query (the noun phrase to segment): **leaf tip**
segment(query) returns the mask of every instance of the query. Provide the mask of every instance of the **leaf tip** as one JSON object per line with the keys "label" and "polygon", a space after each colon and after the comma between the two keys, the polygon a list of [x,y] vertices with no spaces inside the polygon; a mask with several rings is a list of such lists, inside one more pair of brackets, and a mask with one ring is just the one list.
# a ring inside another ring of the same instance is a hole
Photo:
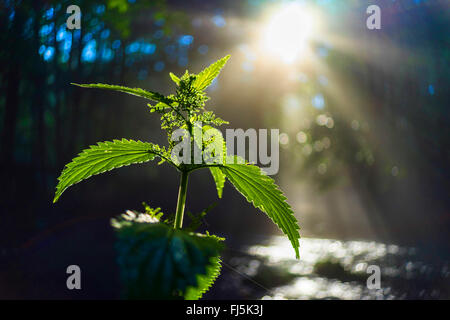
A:
{"label": "leaf tip", "polygon": [[221,59],[218,61],[222,61],[224,67],[225,65],[231,57],[231,55],[229,54],[225,56]]}

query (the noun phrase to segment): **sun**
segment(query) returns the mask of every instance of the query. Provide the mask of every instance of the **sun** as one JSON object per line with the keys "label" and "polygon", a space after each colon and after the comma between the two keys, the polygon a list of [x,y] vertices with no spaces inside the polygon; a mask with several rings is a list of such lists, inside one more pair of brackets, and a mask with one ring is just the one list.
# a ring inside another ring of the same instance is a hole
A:
{"label": "sun", "polygon": [[303,5],[296,3],[283,6],[273,13],[263,30],[261,42],[262,49],[266,52],[281,59],[285,63],[290,64],[297,60],[307,50],[308,41],[313,33],[315,24],[314,17],[310,11]]}

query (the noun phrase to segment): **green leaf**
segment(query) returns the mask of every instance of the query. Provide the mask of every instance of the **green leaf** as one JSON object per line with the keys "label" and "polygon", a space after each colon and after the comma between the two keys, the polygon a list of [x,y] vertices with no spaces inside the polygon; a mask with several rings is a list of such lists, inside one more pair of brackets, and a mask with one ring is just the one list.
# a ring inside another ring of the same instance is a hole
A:
{"label": "green leaf", "polygon": [[171,107],[165,103],[161,102],[159,102],[154,105],[154,106],[149,103],[149,104],[146,105],[150,108],[150,111],[151,113],[156,112],[163,113],[166,109],[170,109]]}
{"label": "green leaf", "polygon": [[88,88],[94,88],[110,90],[122,92],[126,93],[147,99],[157,102],[162,102],[170,104],[172,102],[166,98],[161,94],[156,92],[149,91],[139,88],[131,88],[123,86],[115,85],[103,84],[97,83],[99,84],[82,84],[70,83],[79,87]]}
{"label": "green leaf", "polygon": [[223,190],[225,182],[225,174],[217,167],[211,167],[209,168],[212,176],[215,182],[218,195],[219,198],[222,198]]}
{"label": "green leaf", "polygon": [[230,55],[228,55],[223,58],[210,65],[210,66],[205,69],[198,74],[193,84],[194,87],[198,90],[203,90],[207,88],[218,75],[230,57]]}
{"label": "green leaf", "polygon": [[203,223],[204,222],[204,218],[207,214],[207,213],[216,207],[217,203],[213,203],[199,213],[195,214],[190,212],[191,211],[186,211],[187,216],[190,218],[190,222],[188,226],[184,226],[183,229],[187,231],[190,231],[195,232],[199,226],[200,227]]}
{"label": "green leaf", "polygon": [[174,74],[171,72],[169,74],[170,78],[171,76],[172,81],[176,83],[178,86],[180,83],[180,78],[179,78]]}
{"label": "green leaf", "polygon": [[277,224],[282,231],[287,235],[296,253],[296,257],[299,258],[299,240],[300,236],[298,231],[299,227],[290,205],[286,202],[286,198],[272,179],[263,173],[259,167],[247,164],[227,164],[223,166],[218,166],[221,170],[238,191],[245,196],[247,200],[267,214],[273,222]]}
{"label": "green leaf", "polygon": [[112,219],[112,224],[115,228],[118,238],[117,244],[118,256],[121,278],[126,289],[126,297],[133,299],[182,299],[188,291],[190,298],[194,298],[207,290],[214,280],[218,271],[214,265],[219,258],[220,253],[223,248],[223,239],[213,236],[194,233],[178,229],[174,229],[166,224],[148,221],[137,215],[127,217],[123,216],[124,220]]}
{"label": "green leaf", "polygon": [[221,270],[221,259],[217,257],[211,258],[211,264],[207,266],[206,270],[206,274],[202,275],[198,275],[197,278],[198,283],[197,287],[189,287],[186,292],[185,297],[184,295],[185,300],[199,300],[203,295],[203,294],[207,292],[214,283],[217,278],[220,274]]}
{"label": "green leaf", "polygon": [[89,148],[84,150],[68,164],[66,165],[59,178],[59,182],[56,188],[54,202],[56,202],[64,191],[70,186],[90,177],[113,169],[137,163],[146,162],[152,160],[156,157],[160,157],[169,162],[165,149],[151,143],[123,139],[97,143]]}

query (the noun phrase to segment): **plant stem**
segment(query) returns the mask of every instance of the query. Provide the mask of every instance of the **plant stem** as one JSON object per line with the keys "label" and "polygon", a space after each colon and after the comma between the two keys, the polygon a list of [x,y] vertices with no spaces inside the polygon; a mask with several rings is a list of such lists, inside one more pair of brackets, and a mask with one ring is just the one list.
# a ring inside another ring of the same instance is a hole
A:
{"label": "plant stem", "polygon": [[181,177],[180,185],[179,189],[177,206],[175,219],[174,226],[175,229],[181,229],[182,227],[184,213],[185,205],[187,190],[188,177],[189,173],[184,171],[183,170]]}

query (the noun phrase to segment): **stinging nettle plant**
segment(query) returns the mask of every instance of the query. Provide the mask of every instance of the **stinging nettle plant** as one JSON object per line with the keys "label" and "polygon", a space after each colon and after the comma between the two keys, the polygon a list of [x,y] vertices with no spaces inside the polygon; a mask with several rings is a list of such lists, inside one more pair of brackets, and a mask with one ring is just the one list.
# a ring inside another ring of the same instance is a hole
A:
{"label": "stinging nettle plant", "polygon": [[98,84],[73,84],[81,87],[105,89],[123,92],[149,100],[153,102],[148,104],[150,112],[161,114],[161,129],[168,133],[168,147],[163,147],[152,143],[125,139],[101,142],[84,150],[65,167],[58,179],[54,200],[55,203],[67,188],[92,176],[120,167],[160,159],[158,164],[167,163],[175,168],[181,176],[175,215],[163,216],[160,208],[154,209],[145,204],[145,213],[130,211],[111,221],[117,233],[118,261],[127,298],[173,299],[199,299],[210,287],[220,273],[221,265],[220,254],[224,247],[222,238],[213,235],[196,233],[195,229],[200,225],[209,208],[198,214],[188,213],[191,218],[191,225],[183,227],[183,221],[189,174],[198,169],[208,169],[213,177],[219,198],[223,197],[222,192],[226,179],[251,203],[266,214],[288,237],[295,251],[296,258],[299,258],[299,228],[290,205],[286,202],[286,198],[271,178],[264,174],[260,168],[235,157],[230,162],[230,157],[216,161],[188,161],[181,161],[173,154],[177,143],[172,139],[174,131],[182,129],[189,133],[180,139],[188,139],[193,148],[204,154],[210,150],[211,144],[222,143],[222,150],[226,155],[226,148],[224,142],[214,138],[199,141],[194,138],[199,122],[205,125],[199,130],[212,129],[228,122],[221,119],[212,112],[205,109],[205,103],[209,99],[204,91],[218,75],[230,56],[225,56],[196,75],[186,71],[180,78],[170,72],[170,77],[176,85],[176,93],[168,96],[138,88],[130,88],[116,85]]}

